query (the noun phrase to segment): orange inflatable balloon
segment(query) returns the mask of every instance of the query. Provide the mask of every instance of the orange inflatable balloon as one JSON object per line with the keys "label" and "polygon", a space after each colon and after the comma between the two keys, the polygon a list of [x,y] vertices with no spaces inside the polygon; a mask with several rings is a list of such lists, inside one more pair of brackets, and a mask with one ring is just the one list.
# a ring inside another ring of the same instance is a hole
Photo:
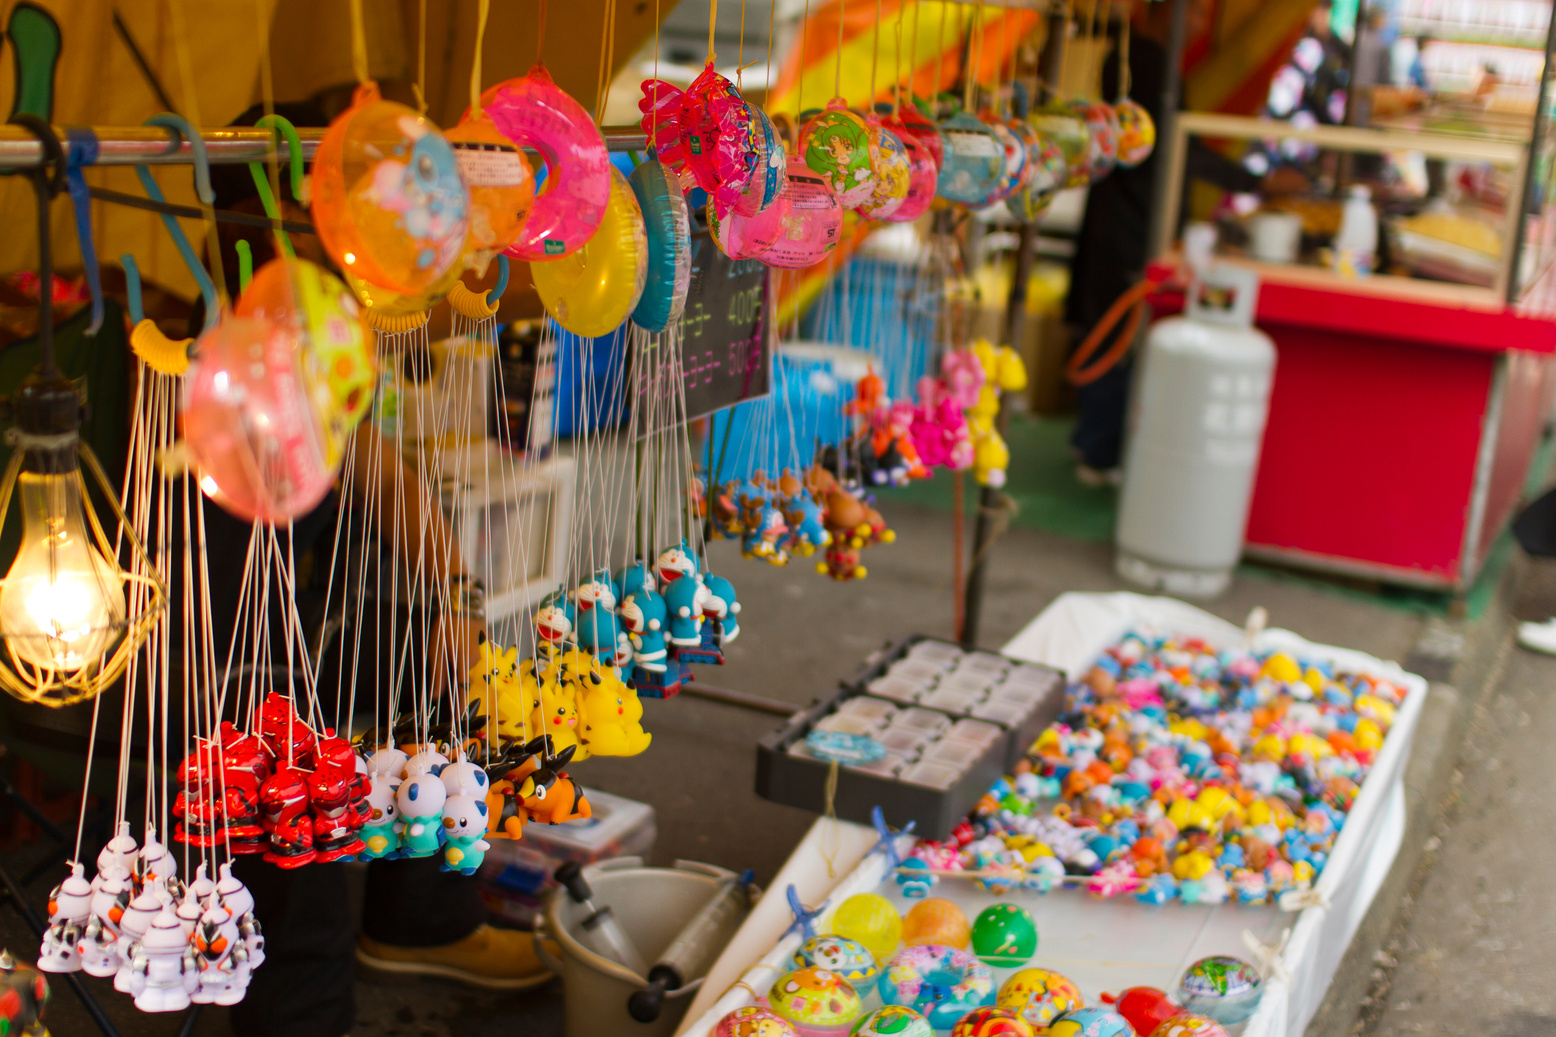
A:
{"label": "orange inflatable balloon", "polygon": [[458,262],[467,234],[469,197],[449,143],[431,122],[403,104],[382,100],[375,83],[358,86],[352,103],[328,128],[313,162],[312,216],[322,244],[341,269],[394,293],[416,294],[426,290]]}
{"label": "orange inflatable balloon", "polygon": [[520,234],[535,199],[535,175],[529,161],[522,151],[500,132],[483,109],[465,112],[458,125],[444,133],[453,148],[460,175],[470,191],[469,236],[465,248],[465,265],[482,273],[491,259],[514,243]]}

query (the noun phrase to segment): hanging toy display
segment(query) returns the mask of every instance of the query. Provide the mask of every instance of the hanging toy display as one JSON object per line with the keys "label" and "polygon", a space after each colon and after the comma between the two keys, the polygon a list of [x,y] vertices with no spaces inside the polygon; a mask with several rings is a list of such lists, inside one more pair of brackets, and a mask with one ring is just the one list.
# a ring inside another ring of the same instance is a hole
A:
{"label": "hanging toy display", "polygon": [[1091,147],[1091,134],[1087,121],[1068,104],[1056,99],[1032,111],[1027,121],[1041,136],[1057,145],[1062,155],[1066,172],[1065,188],[1085,186],[1091,182],[1088,158]]}
{"label": "hanging toy display", "polygon": [[1009,124],[1011,129],[1026,146],[1028,157],[1027,162],[1029,174],[1023,188],[1013,193],[1007,200],[1007,207],[1013,216],[1022,221],[1035,221],[1047,210],[1056,195],[1065,187],[1067,176],[1064,154],[1057,141],[1034,129],[1028,122],[1017,119]]}
{"label": "hanging toy display", "polygon": [[453,269],[463,250],[468,229],[469,194],[459,172],[452,147],[432,123],[404,105],[382,99],[374,82],[358,86],[351,106],[331,123],[314,158],[311,192],[313,220],[324,248],[341,269],[362,280],[396,293],[416,296]]}
{"label": "hanging toy display", "polygon": [[858,208],[870,202],[876,188],[874,167],[872,163],[870,129],[863,119],[849,110],[842,98],[833,98],[822,112],[809,119],[801,129],[798,149],[809,169],[823,178],[836,194],[839,203],[844,209]]}
{"label": "hanging toy display", "polygon": [[1123,97],[1113,105],[1114,118],[1117,128],[1117,165],[1126,168],[1133,168],[1145,161],[1153,151],[1156,140],[1156,127],[1147,109],[1131,98]]}
{"label": "hanging toy display", "polygon": [[1002,184],[1006,168],[1004,146],[989,125],[967,112],[959,112],[939,124],[939,131],[944,143],[944,153],[937,190],[939,196],[953,202],[975,208],[987,205],[991,197]]}
{"label": "hanging toy display", "polygon": [[349,437],[369,409],[376,380],[375,364],[357,301],[343,283],[314,263],[282,256],[262,266],[238,300],[234,315],[268,322],[290,333],[298,344],[299,369],[315,414],[323,421],[328,465],[338,464]]}
{"label": "hanging toy display", "polygon": [[514,244],[522,231],[536,195],[535,175],[528,158],[497,126],[483,108],[465,111],[458,124],[443,133],[453,150],[458,170],[470,193],[469,232],[462,266],[483,275],[491,260]]}
{"label": "hanging toy display", "polygon": [[644,218],[635,194],[619,170],[609,166],[610,199],[595,234],[581,247],[551,261],[532,264],[531,275],[541,300],[548,313],[565,329],[588,339],[607,335],[621,325],[634,311],[642,297],[648,274],[649,247]]}
{"label": "hanging toy display", "polygon": [[911,182],[911,165],[903,141],[873,112],[866,117],[868,147],[874,184],[870,197],[859,208],[860,214],[872,220],[889,220],[907,199]]}
{"label": "hanging toy display", "polygon": [[645,226],[646,242],[645,278],[641,298],[630,316],[634,324],[651,334],[661,333],[672,323],[680,319],[685,306],[691,275],[689,214],[683,193],[661,162],[652,159],[639,164],[627,180],[639,205]]}
{"label": "hanging toy display", "polygon": [[764,185],[760,194],[747,202],[748,215],[763,208],[758,204],[766,193],[767,161],[772,153],[756,155],[760,142],[752,132],[752,111],[729,80],[715,71],[711,60],[684,92],[660,80],[643,81],[639,108],[644,114],[641,125],[658,159],[679,177],[684,191],[702,188],[719,214],[726,215],[740,200],[759,171]]}
{"label": "hanging toy display", "polygon": [[327,433],[329,422],[316,413],[314,396],[306,387],[307,374],[295,335],[271,322],[230,316],[200,338],[184,384],[182,423],[183,439],[198,470],[201,491],[229,512],[245,520],[281,523],[311,511],[326,496],[335,478],[340,444],[332,445]]}
{"label": "hanging toy display", "polygon": [[537,150],[546,168],[546,180],[534,201],[516,239],[505,250],[506,254],[525,261],[542,262],[566,256],[585,246],[600,226],[612,198],[611,160],[602,135],[587,111],[554,83],[545,68],[538,64],[524,76],[494,86],[481,94],[481,105],[499,131],[517,147]]}
{"label": "hanging toy display", "polygon": [[815,265],[835,249],[841,237],[843,207],[838,196],[824,176],[814,171],[801,159],[791,157],[779,196],[770,207],[754,216],[747,217],[735,212],[720,220],[709,208],[710,229],[723,251],[732,258],[758,259],[766,265],[779,268],[800,269]]}
{"label": "hanging toy display", "polygon": [[1024,143],[996,111],[990,110],[980,114],[980,119],[992,130],[1002,149],[1004,161],[1003,176],[997,187],[988,197],[982,207],[993,206],[1012,196],[1024,188],[1031,173],[1028,151]]}
{"label": "hanging toy display", "polygon": [[749,182],[733,206],[734,211],[748,216],[764,211],[776,201],[782,191],[787,177],[788,157],[784,141],[767,115],[754,105],[746,103],[750,144],[745,148],[746,161],[751,171]]}
{"label": "hanging toy display", "polygon": [[[909,105],[896,115],[882,121],[898,138],[903,146],[908,165],[908,185],[905,197],[895,209],[883,218],[889,222],[913,222],[927,210],[934,200],[940,169],[939,163],[941,152],[939,132]],[[910,122],[905,116],[909,111],[917,118]]]}
{"label": "hanging toy display", "polygon": [[1002,392],[1016,392],[1025,389],[1027,382],[1025,367],[1020,355],[1008,346],[996,347],[986,339],[978,339],[970,350],[981,366],[984,375],[974,404],[966,410],[967,427],[973,446],[973,466],[976,479],[982,485],[1000,488],[1005,484],[1010,455],[1009,450],[996,425]]}
{"label": "hanging toy display", "polygon": [[1089,181],[1094,182],[1106,176],[1117,164],[1119,131],[1112,106],[1102,101],[1091,102],[1076,100],[1071,103],[1073,112],[1085,123],[1089,137],[1085,162]]}

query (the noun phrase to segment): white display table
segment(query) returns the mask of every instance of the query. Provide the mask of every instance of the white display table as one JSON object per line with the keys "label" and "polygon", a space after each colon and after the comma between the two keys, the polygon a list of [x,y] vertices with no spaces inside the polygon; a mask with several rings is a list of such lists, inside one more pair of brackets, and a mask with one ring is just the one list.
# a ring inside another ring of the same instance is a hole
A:
{"label": "white display table", "polygon": [[[1393,664],[1355,651],[1313,644],[1285,630],[1259,632],[1252,645],[1331,661],[1342,669],[1377,675],[1406,688],[1405,700],[1313,891],[1297,913],[1235,904],[1143,906],[1127,896],[1104,901],[1074,889],[1010,895],[1036,918],[1041,939],[1033,965],[1051,968],[1073,979],[1091,1004],[1101,993],[1141,984],[1171,990],[1185,966],[1208,954],[1232,954],[1257,963],[1267,974],[1266,994],[1243,1037],[1299,1037],[1315,1013],[1350,940],[1397,855],[1405,827],[1404,767],[1426,694],[1426,682]],[[784,892],[792,882],[805,905],[831,901],[817,931],[827,932],[831,910],[854,892],[877,891],[907,909],[894,884],[880,885],[886,868],[882,853],[867,856],[877,837],[868,827],[819,818],[768,887],[769,892],[716,962],[678,1033],[687,1037],[705,1037],[724,1014],[752,1001],[789,967],[799,936],[780,937],[791,920]],[[1222,648],[1244,643],[1245,631],[1176,600],[1122,594],[1063,594],[1001,650],[1012,657],[1054,666],[1075,677],[1106,647],[1133,627],[1201,637]],[[933,893],[954,900],[972,916],[997,899],[967,880],[947,879]],[[898,840],[904,853],[914,841]],[[879,1003],[872,992],[865,1005]],[[999,980],[1011,970],[995,970]]]}

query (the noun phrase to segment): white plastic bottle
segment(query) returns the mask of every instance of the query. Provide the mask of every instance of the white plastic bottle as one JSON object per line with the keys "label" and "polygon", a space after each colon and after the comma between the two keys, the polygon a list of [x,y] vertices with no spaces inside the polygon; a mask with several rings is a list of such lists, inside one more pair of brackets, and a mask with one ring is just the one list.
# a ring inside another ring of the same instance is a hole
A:
{"label": "white plastic bottle", "polygon": [[1335,272],[1348,277],[1368,277],[1373,271],[1378,241],[1378,217],[1370,199],[1370,189],[1364,185],[1352,185],[1344,205],[1340,227],[1333,244],[1333,265]]}

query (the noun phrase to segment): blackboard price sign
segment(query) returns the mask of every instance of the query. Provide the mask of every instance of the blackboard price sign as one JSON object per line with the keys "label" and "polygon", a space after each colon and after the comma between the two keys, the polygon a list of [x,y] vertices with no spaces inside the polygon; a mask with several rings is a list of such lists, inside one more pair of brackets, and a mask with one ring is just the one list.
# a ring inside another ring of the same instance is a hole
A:
{"label": "blackboard price sign", "polygon": [[[770,282],[768,268],[753,260],[730,260],[704,231],[691,237],[692,264],[690,285],[683,319],[681,343],[682,392],[684,396],[686,417],[689,421],[748,399],[764,396],[769,392],[771,361],[766,317]],[[650,376],[644,382],[659,382],[658,391],[673,392],[676,388]],[[641,402],[649,390],[648,384],[641,384],[637,395]]]}

